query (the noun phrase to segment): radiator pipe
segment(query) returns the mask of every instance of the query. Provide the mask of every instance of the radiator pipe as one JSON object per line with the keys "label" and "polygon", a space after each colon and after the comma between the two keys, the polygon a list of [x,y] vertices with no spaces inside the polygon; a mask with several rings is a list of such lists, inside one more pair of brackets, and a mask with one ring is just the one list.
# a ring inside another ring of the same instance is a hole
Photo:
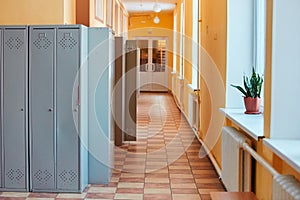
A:
{"label": "radiator pipe", "polygon": [[243,149],[246,151],[258,162],[267,170],[274,176],[280,175],[279,174],[269,163],[267,163],[259,154],[258,156],[257,152],[252,149],[248,144],[249,143],[243,143]]}

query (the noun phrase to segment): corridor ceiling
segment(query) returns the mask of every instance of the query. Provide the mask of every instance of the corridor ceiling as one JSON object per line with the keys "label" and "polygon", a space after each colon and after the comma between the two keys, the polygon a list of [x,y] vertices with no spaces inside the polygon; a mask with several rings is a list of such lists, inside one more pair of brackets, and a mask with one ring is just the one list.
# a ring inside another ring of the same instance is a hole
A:
{"label": "corridor ceiling", "polygon": [[129,13],[135,13],[150,12],[154,12],[153,9],[153,8],[156,2],[161,7],[161,11],[170,11],[174,10],[175,6],[175,5],[177,2],[177,0],[121,0],[121,1],[124,5]]}

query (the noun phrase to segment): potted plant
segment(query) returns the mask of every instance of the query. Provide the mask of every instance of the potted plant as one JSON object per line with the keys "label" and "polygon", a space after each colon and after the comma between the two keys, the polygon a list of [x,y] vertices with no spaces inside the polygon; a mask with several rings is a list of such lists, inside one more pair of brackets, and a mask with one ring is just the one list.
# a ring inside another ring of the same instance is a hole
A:
{"label": "potted plant", "polygon": [[260,112],[260,106],[261,98],[260,98],[263,81],[263,77],[257,73],[255,71],[254,67],[252,67],[252,75],[251,77],[243,76],[244,88],[243,88],[240,86],[232,85],[231,83],[231,86],[237,88],[244,96],[244,102],[246,110],[245,113],[248,114],[259,114]]}

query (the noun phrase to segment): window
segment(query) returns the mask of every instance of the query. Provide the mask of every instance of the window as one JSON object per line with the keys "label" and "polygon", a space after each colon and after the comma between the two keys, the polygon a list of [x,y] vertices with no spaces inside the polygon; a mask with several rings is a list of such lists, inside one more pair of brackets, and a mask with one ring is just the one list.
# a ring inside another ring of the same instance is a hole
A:
{"label": "window", "polygon": [[193,23],[192,42],[192,86],[195,88],[199,87],[198,86],[198,80],[199,62],[199,46],[198,41],[199,35],[198,37],[199,26],[198,22],[199,10],[199,1],[193,1]]}
{"label": "window", "polygon": [[[254,3],[254,32],[253,57],[253,61],[255,68],[256,71],[260,74],[264,74],[265,70],[265,59],[266,49],[265,45],[266,37],[266,2],[263,0],[256,0]],[[261,97],[261,105],[263,108],[264,102],[264,87],[262,88]]]}
{"label": "window", "polygon": [[173,45],[173,72],[176,72],[177,58],[177,14],[175,14],[174,17],[174,27],[173,42],[174,40]]}
{"label": "window", "polygon": [[181,4],[180,11],[181,9],[180,15],[181,13],[180,22],[180,70],[179,72],[181,77],[183,78],[184,76],[184,52],[183,54],[184,50],[184,34],[185,36],[184,31],[184,0]]}
{"label": "window", "polygon": [[[231,84],[242,85],[243,83],[243,74],[250,75],[252,66],[255,66],[258,73],[260,74],[264,74],[265,62],[265,58],[266,12],[265,0],[256,0],[254,1],[250,0],[246,1],[232,0],[228,0],[227,27],[227,52],[226,68],[227,72],[226,77],[226,108],[244,108],[244,103],[240,94],[230,86]],[[263,90],[261,96],[263,97]],[[263,99],[262,100],[262,106],[263,104]]]}

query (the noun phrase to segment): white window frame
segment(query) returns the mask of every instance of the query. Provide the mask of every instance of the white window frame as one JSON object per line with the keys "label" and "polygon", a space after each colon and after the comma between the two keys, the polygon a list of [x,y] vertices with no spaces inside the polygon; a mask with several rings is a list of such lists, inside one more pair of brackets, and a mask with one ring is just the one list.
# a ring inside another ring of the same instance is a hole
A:
{"label": "white window frame", "polygon": [[180,11],[181,11],[180,14],[181,14],[180,17],[180,69],[179,74],[182,79],[184,76],[184,44],[185,28],[185,24],[184,19],[185,21],[185,16],[184,7],[185,1],[183,0],[182,4],[181,2]]}
{"label": "white window frame", "polygon": [[[262,75],[265,74],[266,48],[266,1],[264,0],[255,0],[254,3],[254,32],[253,57],[253,61],[255,69],[258,73]],[[261,106],[263,110],[264,102],[264,87],[262,87],[261,96]]]}
{"label": "white window frame", "polygon": [[177,12],[174,16],[174,27],[173,42],[173,73],[176,73],[177,61]]}
{"label": "white window frame", "polygon": [[198,81],[199,63],[199,44],[198,39],[199,41],[199,24],[198,20],[199,12],[199,1],[193,1],[193,11],[192,18],[193,23],[192,38],[192,84],[193,88],[197,88],[198,86]]}

